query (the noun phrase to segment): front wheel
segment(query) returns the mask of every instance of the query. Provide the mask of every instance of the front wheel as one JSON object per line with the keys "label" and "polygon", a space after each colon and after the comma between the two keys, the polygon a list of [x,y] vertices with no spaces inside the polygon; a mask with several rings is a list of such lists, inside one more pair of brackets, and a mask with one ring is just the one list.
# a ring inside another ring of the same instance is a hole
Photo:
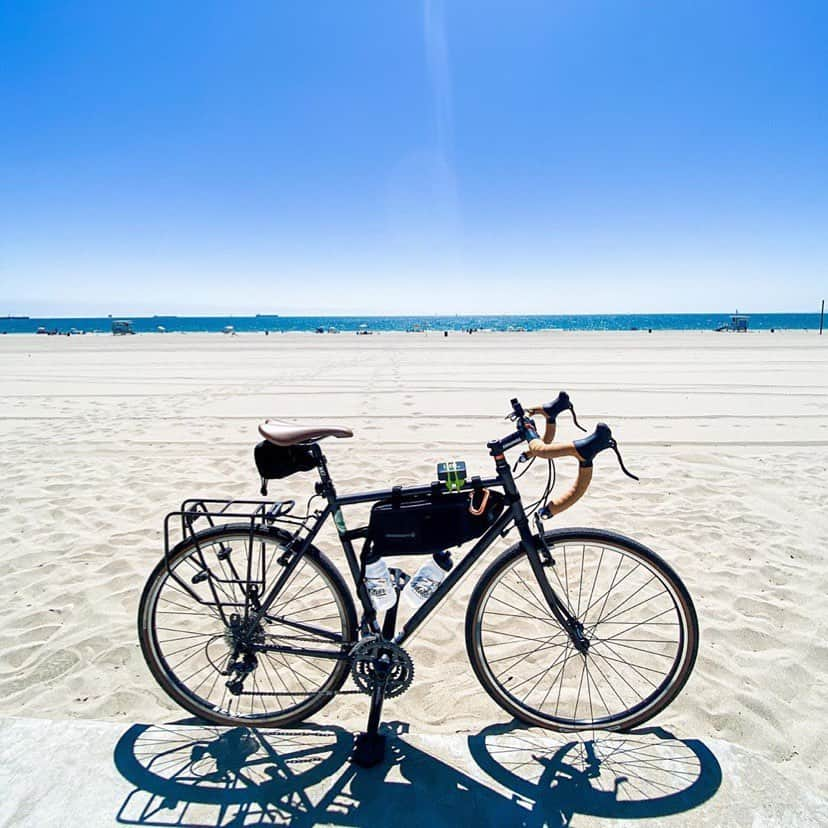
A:
{"label": "front wheel", "polygon": [[466,646],[475,674],[491,697],[513,716],[532,725],[566,731],[597,729],[620,730],[638,726],[665,708],[682,689],[692,670],[698,650],[698,620],[688,591],[671,567],[651,550],[624,536],[596,529],[560,529],[543,534],[553,561],[543,569],[550,586],[582,626],[590,646],[580,653],[549,609],[525,552],[518,543],[499,556],[483,574],[472,595],[466,618]]}

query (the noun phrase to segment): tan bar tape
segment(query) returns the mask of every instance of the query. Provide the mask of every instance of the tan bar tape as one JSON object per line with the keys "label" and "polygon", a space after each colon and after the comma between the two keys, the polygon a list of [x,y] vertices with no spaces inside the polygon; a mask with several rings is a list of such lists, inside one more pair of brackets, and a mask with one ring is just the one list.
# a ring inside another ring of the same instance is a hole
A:
{"label": "tan bar tape", "polygon": [[548,503],[546,507],[552,515],[557,514],[565,510],[576,503],[586,492],[592,480],[593,467],[580,465],[576,480],[570,489],[558,498],[554,498]]}
{"label": "tan bar tape", "polygon": [[556,432],[556,421],[547,421],[542,407],[534,407],[527,410],[530,416],[539,415],[544,417],[546,424],[545,432],[543,438],[543,442],[548,443],[553,442]]}
{"label": "tan bar tape", "polygon": [[573,443],[549,443],[536,439],[529,442],[528,455],[545,459],[553,459],[570,456],[579,460],[578,476],[570,489],[558,498],[554,498],[546,504],[546,509],[552,514],[558,514],[573,505],[583,496],[591,483],[593,471],[592,465],[583,465],[584,460],[578,452]]}
{"label": "tan bar tape", "polygon": [[580,461],[584,460],[577,451],[573,443],[551,443],[538,439],[534,439],[528,442],[528,455],[538,457],[545,459],[554,459],[567,456],[572,456]]}

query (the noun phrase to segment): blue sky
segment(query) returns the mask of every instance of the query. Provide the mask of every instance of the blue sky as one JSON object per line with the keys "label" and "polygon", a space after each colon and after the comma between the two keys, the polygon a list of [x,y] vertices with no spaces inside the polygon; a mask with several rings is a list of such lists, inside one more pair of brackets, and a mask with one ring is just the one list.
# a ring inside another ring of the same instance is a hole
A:
{"label": "blue sky", "polygon": [[77,3],[0,0],[0,314],[245,313],[650,312],[816,310],[828,284],[828,4],[824,2],[626,2],[484,2],[205,2]]}

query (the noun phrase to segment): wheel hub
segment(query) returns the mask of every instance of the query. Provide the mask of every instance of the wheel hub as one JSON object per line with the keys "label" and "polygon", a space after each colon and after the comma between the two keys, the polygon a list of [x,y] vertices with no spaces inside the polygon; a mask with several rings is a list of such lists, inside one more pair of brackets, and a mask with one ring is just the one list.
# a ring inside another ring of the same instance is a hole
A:
{"label": "wheel hub", "polygon": [[229,623],[224,634],[226,642],[231,649],[238,648],[238,651],[248,650],[254,645],[264,643],[265,637],[264,629],[259,621],[245,620],[235,613],[230,616]]}
{"label": "wheel hub", "polygon": [[569,634],[574,647],[582,654],[586,655],[590,646],[590,640],[586,636],[584,632],[584,625],[575,619],[570,625]]}

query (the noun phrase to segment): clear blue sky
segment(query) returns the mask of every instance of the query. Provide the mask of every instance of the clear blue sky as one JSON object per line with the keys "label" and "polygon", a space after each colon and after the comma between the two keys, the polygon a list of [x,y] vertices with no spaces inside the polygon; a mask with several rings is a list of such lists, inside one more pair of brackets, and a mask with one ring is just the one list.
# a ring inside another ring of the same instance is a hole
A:
{"label": "clear blue sky", "polygon": [[61,314],[229,312],[339,313],[752,311],[816,310],[828,283],[828,3],[749,0],[511,2],[208,2],[51,2],[0,0],[0,313]]}

